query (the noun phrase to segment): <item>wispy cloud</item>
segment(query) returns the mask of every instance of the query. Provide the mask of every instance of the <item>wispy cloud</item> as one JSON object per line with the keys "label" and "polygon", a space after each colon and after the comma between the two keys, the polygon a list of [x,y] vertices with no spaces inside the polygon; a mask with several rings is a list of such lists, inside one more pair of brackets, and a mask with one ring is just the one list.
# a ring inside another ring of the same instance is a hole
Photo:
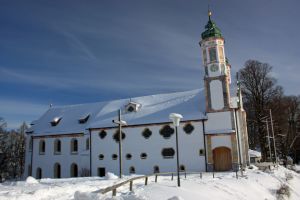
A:
{"label": "wispy cloud", "polygon": [[14,99],[0,99],[0,117],[3,117],[7,123],[7,128],[11,129],[15,129],[19,127],[24,121],[28,124],[32,121],[39,118],[49,107],[49,105],[39,104],[41,103],[35,103],[23,101],[18,101]]}

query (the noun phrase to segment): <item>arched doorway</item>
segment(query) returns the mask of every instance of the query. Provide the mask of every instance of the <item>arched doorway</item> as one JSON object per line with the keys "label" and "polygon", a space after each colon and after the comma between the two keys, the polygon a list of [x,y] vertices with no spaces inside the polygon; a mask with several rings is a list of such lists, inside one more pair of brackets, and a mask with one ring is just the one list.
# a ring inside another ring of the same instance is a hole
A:
{"label": "arched doorway", "polygon": [[61,178],[61,167],[59,163],[55,163],[54,168],[54,178]]}
{"label": "arched doorway", "polygon": [[214,168],[215,171],[227,171],[232,170],[232,163],[231,150],[229,148],[225,147],[218,147],[213,150],[213,154]]}
{"label": "arched doorway", "polygon": [[77,164],[73,163],[71,166],[71,171],[70,169],[71,173],[71,177],[78,177],[78,168]]}
{"label": "arched doorway", "polygon": [[36,179],[41,179],[42,177],[42,169],[41,168],[37,168],[36,173]]}

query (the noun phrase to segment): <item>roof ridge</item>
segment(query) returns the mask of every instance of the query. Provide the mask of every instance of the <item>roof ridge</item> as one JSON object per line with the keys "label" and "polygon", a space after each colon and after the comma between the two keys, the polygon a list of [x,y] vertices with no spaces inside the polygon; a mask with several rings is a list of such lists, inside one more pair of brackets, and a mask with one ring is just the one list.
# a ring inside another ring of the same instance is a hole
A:
{"label": "roof ridge", "polygon": [[172,92],[164,93],[154,94],[139,96],[134,97],[130,97],[118,99],[113,99],[105,101],[100,101],[87,103],[71,104],[63,105],[59,105],[57,106],[53,105],[49,110],[58,108],[68,108],[81,106],[90,105],[96,104],[105,103],[116,101],[122,101],[131,99],[132,101],[136,102],[136,99],[141,98],[153,96],[166,95],[177,94],[175,93],[181,94],[190,92],[195,91],[201,91],[205,88],[196,88],[198,89],[186,90],[187,91]]}

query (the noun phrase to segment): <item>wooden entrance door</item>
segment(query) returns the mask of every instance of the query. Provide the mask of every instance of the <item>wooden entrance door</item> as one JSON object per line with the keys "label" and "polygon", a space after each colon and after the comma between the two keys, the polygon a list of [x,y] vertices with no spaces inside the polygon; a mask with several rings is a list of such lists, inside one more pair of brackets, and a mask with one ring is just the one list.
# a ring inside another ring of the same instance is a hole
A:
{"label": "wooden entrance door", "polygon": [[213,150],[214,169],[216,171],[228,171],[232,169],[232,163],[231,150],[229,148],[225,147],[218,147]]}

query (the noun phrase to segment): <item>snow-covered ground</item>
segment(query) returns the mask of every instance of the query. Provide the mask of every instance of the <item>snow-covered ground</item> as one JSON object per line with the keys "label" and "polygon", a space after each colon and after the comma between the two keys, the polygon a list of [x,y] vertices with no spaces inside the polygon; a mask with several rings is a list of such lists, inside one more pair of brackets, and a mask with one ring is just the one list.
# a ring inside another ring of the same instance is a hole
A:
{"label": "snow-covered ground", "polygon": [[158,177],[158,183],[154,183],[154,177],[150,177],[147,186],[144,186],[144,180],[134,182],[133,192],[129,192],[129,186],[128,184],[118,190],[117,197],[111,198],[111,192],[104,195],[93,192],[132,177],[126,177],[121,180],[110,173],[107,178],[92,177],[72,179],[43,179],[38,181],[30,177],[26,181],[12,182],[8,182],[0,184],[0,200],[20,199],[24,200],[29,199],[59,199],[57,200],[68,199],[82,200],[91,199],[101,199],[106,200],[110,199],[139,200],[153,199],[154,200],[174,200],[207,199],[226,199],[230,200],[239,199],[245,200],[259,199],[266,200],[277,199],[276,192],[284,183],[290,188],[290,199],[300,199],[300,175],[293,171],[288,170],[282,167],[280,167],[271,172],[263,172],[256,169],[247,170],[244,177],[240,177],[237,180],[234,173],[217,173],[214,179],[210,173],[206,173],[201,180],[199,175],[187,175],[187,178],[181,177],[181,188],[176,187],[176,176],[172,182],[170,176]]}

